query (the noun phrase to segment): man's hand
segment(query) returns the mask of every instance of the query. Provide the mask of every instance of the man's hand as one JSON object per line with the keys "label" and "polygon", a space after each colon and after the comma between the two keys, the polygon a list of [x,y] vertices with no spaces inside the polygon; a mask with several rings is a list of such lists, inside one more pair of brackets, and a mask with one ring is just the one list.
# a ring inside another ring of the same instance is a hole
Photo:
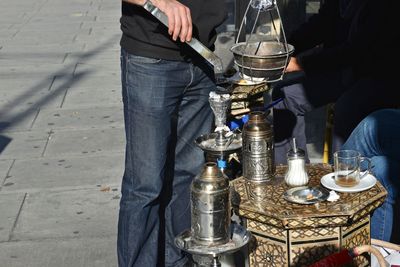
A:
{"label": "man's hand", "polygon": [[302,66],[301,66],[296,57],[291,57],[289,61],[288,65],[285,70],[285,72],[303,71],[301,70],[303,70]]}
{"label": "man's hand", "polygon": [[[190,9],[176,0],[151,0],[152,4],[159,9],[167,16],[168,20],[168,31],[174,41],[179,37],[182,42],[190,41],[192,37],[192,22]],[[146,0],[121,0],[129,3],[143,6],[146,2]]]}
{"label": "man's hand", "polygon": [[168,31],[174,41],[179,37],[182,42],[190,41],[192,37],[192,22],[190,9],[176,0],[151,0],[154,6],[160,9],[168,18]]}

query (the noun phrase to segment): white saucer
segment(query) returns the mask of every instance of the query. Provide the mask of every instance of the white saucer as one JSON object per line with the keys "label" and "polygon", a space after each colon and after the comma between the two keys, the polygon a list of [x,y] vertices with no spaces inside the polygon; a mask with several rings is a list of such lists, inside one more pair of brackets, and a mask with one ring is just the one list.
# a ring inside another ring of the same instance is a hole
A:
{"label": "white saucer", "polygon": [[363,191],[369,189],[375,185],[377,180],[376,179],[373,175],[369,174],[364,177],[361,179],[359,184],[355,186],[351,187],[343,187],[336,184],[334,179],[335,173],[333,173],[333,172],[323,176],[321,179],[321,184],[325,187],[327,188],[338,192],[351,193]]}

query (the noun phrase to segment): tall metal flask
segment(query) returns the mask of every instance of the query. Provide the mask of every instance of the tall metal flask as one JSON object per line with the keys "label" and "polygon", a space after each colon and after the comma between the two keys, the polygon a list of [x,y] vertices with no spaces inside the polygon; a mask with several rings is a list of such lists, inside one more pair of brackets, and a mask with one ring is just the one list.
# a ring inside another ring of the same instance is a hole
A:
{"label": "tall metal flask", "polygon": [[209,246],[225,244],[230,240],[230,235],[229,231],[230,227],[230,194],[228,177],[221,172],[216,163],[210,163],[205,164],[200,174],[197,175],[193,181],[191,187],[191,229],[193,238],[196,243]]}
{"label": "tall metal flask", "polygon": [[249,121],[244,125],[242,135],[242,161],[243,177],[249,181],[256,182],[263,182],[271,180],[274,176],[275,171],[274,152],[274,137],[272,124],[268,123],[266,113],[259,111],[249,113]]}

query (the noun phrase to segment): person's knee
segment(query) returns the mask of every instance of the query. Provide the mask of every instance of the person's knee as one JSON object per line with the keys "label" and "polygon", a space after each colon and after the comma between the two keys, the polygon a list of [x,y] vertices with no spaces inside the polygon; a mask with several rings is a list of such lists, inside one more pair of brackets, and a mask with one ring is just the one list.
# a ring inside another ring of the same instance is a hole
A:
{"label": "person's knee", "polygon": [[371,158],[372,166],[372,173],[385,188],[388,192],[387,201],[393,204],[398,196],[400,182],[398,178],[400,173],[400,163],[388,157],[384,156],[376,156]]}

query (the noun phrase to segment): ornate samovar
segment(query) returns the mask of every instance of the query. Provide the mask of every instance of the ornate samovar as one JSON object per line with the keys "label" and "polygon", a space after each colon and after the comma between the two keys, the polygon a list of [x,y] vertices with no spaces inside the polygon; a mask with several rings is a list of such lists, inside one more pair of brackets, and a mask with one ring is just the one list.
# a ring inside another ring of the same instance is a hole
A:
{"label": "ornate samovar", "polygon": [[191,185],[191,228],[184,231],[175,238],[175,243],[177,247],[197,257],[199,261],[196,266],[203,266],[222,267],[218,257],[224,254],[229,254],[239,250],[249,242],[251,235],[244,226],[231,221],[230,188],[229,179],[220,169],[215,162],[209,162],[204,165],[202,170],[194,179]]}
{"label": "ornate samovar", "polygon": [[229,241],[230,237],[229,229],[230,227],[231,216],[229,190],[229,181],[227,176],[220,171],[216,163],[210,163],[205,164],[200,174],[196,176],[191,185],[191,229],[195,242],[204,245],[214,246],[215,245],[223,244]]}
{"label": "ornate samovar", "polygon": [[273,178],[275,173],[274,150],[274,137],[272,124],[267,121],[266,112],[256,111],[250,113],[248,122],[244,124],[242,135],[242,159],[243,177],[249,181],[254,182],[264,182],[269,181]]}

